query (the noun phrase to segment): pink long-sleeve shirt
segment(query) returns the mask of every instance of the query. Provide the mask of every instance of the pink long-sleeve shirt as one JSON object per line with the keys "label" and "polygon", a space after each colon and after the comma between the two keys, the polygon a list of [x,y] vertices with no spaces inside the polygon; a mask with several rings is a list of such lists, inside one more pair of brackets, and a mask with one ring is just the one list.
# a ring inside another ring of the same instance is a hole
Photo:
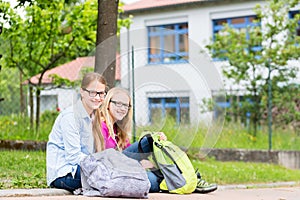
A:
{"label": "pink long-sleeve shirt", "polygon": [[[108,128],[105,122],[103,120],[102,122],[102,133],[104,138],[105,148],[105,149],[112,148],[116,148],[117,146],[117,137],[113,138],[110,136]],[[125,148],[128,148],[126,147],[130,146],[130,142],[128,140]],[[114,130],[115,135],[116,134],[116,130]]]}

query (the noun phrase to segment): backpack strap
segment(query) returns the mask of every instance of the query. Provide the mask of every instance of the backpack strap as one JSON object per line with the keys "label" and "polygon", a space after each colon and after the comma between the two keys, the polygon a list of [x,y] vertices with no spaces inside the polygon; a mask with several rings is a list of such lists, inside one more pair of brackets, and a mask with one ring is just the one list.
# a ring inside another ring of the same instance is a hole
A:
{"label": "backpack strap", "polygon": [[164,147],[159,144],[155,142],[153,143],[159,148],[170,158],[177,168],[182,175],[182,171],[179,167],[177,163],[173,157]]}
{"label": "backpack strap", "polygon": [[[148,144],[149,142],[150,152],[153,152],[153,143],[154,141],[151,134],[149,133],[148,133],[146,134],[140,138],[138,145],[138,151],[141,153],[145,153],[143,149],[142,148],[141,142],[143,138],[147,138]],[[148,151],[147,153],[149,153]]]}
{"label": "backpack strap", "polygon": [[[138,145],[138,151],[141,153],[145,153],[143,149],[142,150],[142,145],[141,143],[142,139],[147,138],[148,144],[149,142],[150,153],[152,153],[152,157],[154,162],[155,162],[156,166],[158,166],[156,157],[155,156],[153,152],[153,147],[154,141],[152,137],[151,133],[148,133],[146,134],[140,138]],[[153,167],[154,168],[149,168],[150,171],[153,172],[156,176],[162,180],[164,178],[162,173],[161,172],[159,168]]]}

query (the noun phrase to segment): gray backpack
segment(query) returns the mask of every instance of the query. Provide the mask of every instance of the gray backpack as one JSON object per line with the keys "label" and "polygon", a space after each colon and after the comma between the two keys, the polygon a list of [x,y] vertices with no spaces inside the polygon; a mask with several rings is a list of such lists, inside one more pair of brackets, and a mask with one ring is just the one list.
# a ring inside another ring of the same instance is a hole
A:
{"label": "gray backpack", "polygon": [[148,179],[146,171],[139,162],[135,160],[128,157],[122,153],[114,149],[106,149],[104,151],[87,156],[81,163],[81,179],[82,183],[83,195],[88,196],[118,197],[148,198],[148,195],[150,187],[150,183]]}

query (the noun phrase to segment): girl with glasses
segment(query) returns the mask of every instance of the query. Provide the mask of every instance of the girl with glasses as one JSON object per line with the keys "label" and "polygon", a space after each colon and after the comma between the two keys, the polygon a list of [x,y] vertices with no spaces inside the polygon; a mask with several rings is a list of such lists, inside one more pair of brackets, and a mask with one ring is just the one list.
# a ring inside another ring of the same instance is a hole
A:
{"label": "girl with glasses", "polygon": [[[132,119],[133,112],[131,108],[132,102],[128,91],[122,88],[115,87],[109,90],[102,105],[100,109],[98,109],[95,116],[96,124],[100,124],[99,128],[101,128],[102,135],[99,136],[101,143],[99,146],[103,150],[109,148],[114,148],[122,152],[129,157],[139,161],[144,168],[152,168],[153,166],[147,158],[150,153],[150,146],[146,138],[141,142],[143,151],[144,153],[140,153],[138,147],[138,141],[130,145],[130,139],[132,124],[133,124]],[[154,174],[152,171],[147,171],[148,178],[151,184],[150,192],[160,192],[159,186],[161,179]],[[161,138],[166,140],[166,136],[162,132]]]}
{"label": "girl with glasses", "polygon": [[[132,115],[133,113],[131,108],[132,104],[130,96],[127,90],[120,88],[115,87],[109,90],[102,105],[100,109],[97,110],[95,117],[96,123],[94,125],[100,124],[99,129],[100,127],[102,133],[99,137],[101,142],[100,141],[99,148],[102,150],[109,148],[114,148],[123,152],[127,156],[136,160],[138,160],[145,169],[149,168],[150,169],[154,167],[152,163],[147,159],[151,152],[151,145],[148,141],[146,137],[142,138],[140,143],[142,150],[139,150],[139,141],[132,144],[130,142],[131,128],[133,124],[132,119]],[[203,193],[207,193],[215,191],[217,189],[217,185],[208,183],[202,179],[199,172],[195,172],[198,180],[196,190],[193,192]],[[160,188],[159,186],[163,178],[157,176],[156,174],[149,170],[148,169],[147,173],[151,186],[149,192],[159,192]],[[160,140],[168,140],[164,133],[160,132]]]}
{"label": "girl with glasses", "polygon": [[49,135],[49,139],[47,143],[46,152],[47,178],[47,185],[51,187],[59,188],[68,190],[72,192],[78,188],[82,187],[81,182],[80,167],[79,165],[82,159],[88,155],[100,150],[97,145],[100,143],[99,136],[102,132],[97,128],[93,127],[93,121],[95,116],[95,112],[100,106],[104,100],[106,87],[106,82],[103,76],[97,73],[91,72],[93,73],[86,73],[81,82],[80,97],[73,105],[67,108],[60,113],[55,121],[55,122]]}

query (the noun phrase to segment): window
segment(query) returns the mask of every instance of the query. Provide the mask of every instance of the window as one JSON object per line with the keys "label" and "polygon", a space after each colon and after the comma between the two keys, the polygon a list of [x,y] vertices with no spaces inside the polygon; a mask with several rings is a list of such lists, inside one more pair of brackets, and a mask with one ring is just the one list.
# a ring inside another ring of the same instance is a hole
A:
{"label": "window", "polygon": [[159,122],[166,117],[173,117],[176,121],[177,124],[182,123],[188,123],[190,122],[189,105],[189,97],[168,97],[166,98],[150,98],[148,99],[149,105],[149,119],[150,123],[154,123]]}
{"label": "window", "polygon": [[[248,32],[248,28],[250,27],[260,26],[260,23],[255,22],[255,20],[257,20],[256,16],[247,16],[245,17],[239,17],[233,18],[219,19],[213,20],[213,33],[214,35],[224,28],[224,25],[227,24],[236,29],[242,32]],[[249,37],[249,35],[246,36]],[[248,37],[247,39],[249,39]]]}
{"label": "window", "polygon": [[187,62],[188,58],[188,23],[181,23],[179,24],[175,24],[156,26],[148,26],[148,42],[149,40],[148,47],[149,45],[148,54],[148,64],[174,63],[178,63]]}
{"label": "window", "polygon": [[[290,17],[291,18],[295,18],[295,16],[299,14],[299,11],[292,11],[289,13]],[[296,35],[299,36],[300,36],[300,19],[298,22],[298,26],[296,30]]]}
{"label": "window", "polygon": [[[248,40],[250,39],[250,32],[251,28],[253,28],[259,26],[260,28],[260,24],[261,23],[257,22],[257,17],[255,16],[243,16],[245,17],[240,17],[221,19],[217,19],[213,20],[213,35],[215,38],[215,34],[219,33],[222,29],[224,29],[225,24],[227,24],[231,27],[235,29],[241,33],[243,33],[246,35],[245,39]],[[255,45],[256,46],[251,47],[252,52],[253,51],[257,51],[261,50],[261,45],[259,40],[258,40]],[[255,39],[255,35],[254,38],[252,39]]]}

